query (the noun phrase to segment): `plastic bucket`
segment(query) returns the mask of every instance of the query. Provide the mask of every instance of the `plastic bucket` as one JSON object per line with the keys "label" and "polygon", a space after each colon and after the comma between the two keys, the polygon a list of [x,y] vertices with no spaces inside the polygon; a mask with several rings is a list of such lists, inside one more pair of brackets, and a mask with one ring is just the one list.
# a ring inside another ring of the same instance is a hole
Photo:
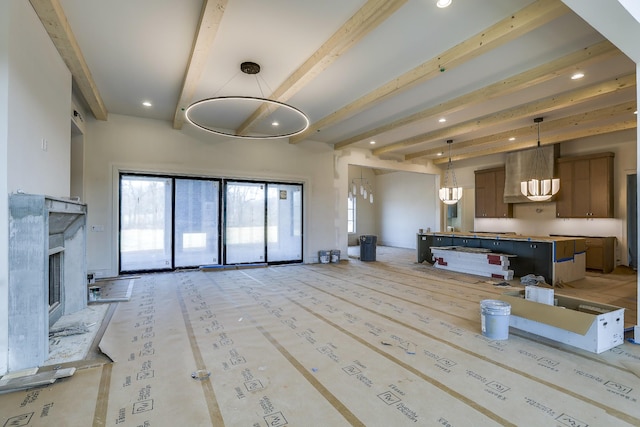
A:
{"label": "plastic bucket", "polygon": [[332,250],[330,251],[331,263],[339,263],[340,261],[340,250]]}
{"label": "plastic bucket", "polygon": [[330,262],[331,254],[330,256],[330,251],[326,250],[322,250],[318,251],[319,262],[323,264],[326,264]]}
{"label": "plastic bucket", "polygon": [[509,331],[509,325],[510,311],[511,307],[509,303],[499,300],[481,300],[481,325],[482,335],[495,340],[504,340],[508,339]]}

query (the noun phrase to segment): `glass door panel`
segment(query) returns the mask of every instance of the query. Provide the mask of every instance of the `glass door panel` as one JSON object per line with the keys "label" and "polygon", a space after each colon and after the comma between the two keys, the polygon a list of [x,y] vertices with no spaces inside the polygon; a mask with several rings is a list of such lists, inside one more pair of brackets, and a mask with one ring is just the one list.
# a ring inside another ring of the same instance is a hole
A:
{"label": "glass door panel", "polygon": [[175,179],[175,206],[174,259],[175,267],[190,267],[202,265],[219,264],[219,191],[220,185],[218,181],[208,180],[182,179]]}
{"label": "glass door panel", "polygon": [[121,175],[120,184],[120,272],[132,271],[172,269],[171,249],[172,245],[171,234],[172,214],[172,180],[168,178],[128,175]]}
{"label": "glass door panel", "polygon": [[265,184],[261,183],[239,182],[226,182],[225,187],[225,264],[235,264],[261,262],[265,262]]}
{"label": "glass door panel", "polygon": [[302,185],[294,184],[274,184],[270,183],[266,185],[268,190],[267,207],[267,262],[283,262],[302,261]]}

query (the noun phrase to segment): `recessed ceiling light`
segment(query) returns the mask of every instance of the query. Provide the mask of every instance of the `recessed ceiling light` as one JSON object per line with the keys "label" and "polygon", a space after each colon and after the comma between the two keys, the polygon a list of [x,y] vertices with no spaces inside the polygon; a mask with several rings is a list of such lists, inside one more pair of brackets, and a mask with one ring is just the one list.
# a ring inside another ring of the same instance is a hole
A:
{"label": "recessed ceiling light", "polygon": [[571,79],[575,80],[580,79],[584,77],[584,73],[580,72],[575,72],[571,77]]}
{"label": "recessed ceiling light", "polygon": [[436,4],[438,6],[436,7],[443,8],[447,7],[452,4],[452,0],[438,0]]}
{"label": "recessed ceiling light", "polygon": [[441,118],[438,120],[441,124],[442,123],[446,122],[446,118]]}
{"label": "recessed ceiling light", "polygon": [[143,103],[142,101],[142,105],[146,107],[151,107],[152,105],[152,103],[148,101],[144,101]]}
{"label": "recessed ceiling light", "polygon": [[512,141],[513,141],[517,138],[514,137],[511,137],[507,140]]}
{"label": "recessed ceiling light", "polygon": [[275,121],[273,123],[272,121],[272,126],[276,127],[279,126],[279,122]]}
{"label": "recessed ceiling light", "polygon": [[438,151],[437,156],[442,156],[443,154],[443,152],[439,152]]}
{"label": "recessed ceiling light", "polygon": [[376,141],[375,140],[371,140],[370,143],[372,145],[376,144]]}
{"label": "recessed ceiling light", "polygon": [[635,113],[633,114],[636,114],[637,116],[638,112],[637,110],[633,112]]}

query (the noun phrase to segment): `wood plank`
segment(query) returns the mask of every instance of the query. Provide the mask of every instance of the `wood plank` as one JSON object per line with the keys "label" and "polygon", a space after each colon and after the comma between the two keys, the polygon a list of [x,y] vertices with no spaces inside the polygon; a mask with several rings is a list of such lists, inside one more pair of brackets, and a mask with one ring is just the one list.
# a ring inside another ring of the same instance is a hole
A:
{"label": "wood plank", "polygon": [[212,46],[226,8],[228,0],[204,0],[198,25],[188,64],[186,70],[178,103],[174,114],[173,129],[181,129],[185,120],[184,110],[192,103],[194,94],[211,51]]}
{"label": "wood plank", "polygon": [[70,71],[75,82],[96,120],[107,120],[108,113],[80,48],[65,15],[59,0],[30,0],[31,4],[64,62]]}
{"label": "wood plank", "polygon": [[[624,103],[553,120],[544,121],[544,127],[545,132],[551,132],[589,123],[604,119],[619,117],[627,117],[636,107],[636,101],[623,102]],[[536,132],[536,124],[490,135],[465,141],[455,142],[456,152],[460,154],[465,154],[488,147],[492,144],[504,145],[504,141],[507,141],[511,137],[515,137],[524,148],[533,147],[537,145]],[[409,160],[427,156],[435,156],[442,151],[442,147],[437,147],[412,153],[405,155],[405,160]],[[434,164],[444,164],[449,160],[436,159],[432,159]],[[540,142],[541,145],[546,145],[547,141],[545,136],[545,144]]]}
{"label": "wood plank", "polygon": [[[319,75],[348,50],[355,45],[365,36],[373,30],[402,6],[408,0],[369,0],[348,20],[315,52],[296,70],[271,94],[270,99],[285,103],[305,86]],[[267,105],[262,105],[236,130],[236,134],[240,135],[248,132],[250,128],[268,114],[268,109]]]}
{"label": "wood plank", "polygon": [[[577,105],[587,102],[599,97],[629,89],[630,94],[636,83],[635,73],[625,76],[550,96],[487,115],[433,131],[415,135],[411,137],[373,150],[374,156],[410,147],[417,144],[450,138],[457,135],[475,131],[502,123],[543,114],[550,111]],[[456,141],[456,149],[458,144]]]}
{"label": "wood plank", "polygon": [[555,0],[539,0],[446,51],[398,77],[313,124],[303,133],[290,138],[290,143],[297,143],[305,139],[308,135],[328,126],[344,120],[367,108],[371,107],[380,101],[400,93],[456,67],[480,55],[500,46],[561,16],[568,13],[569,9],[560,2]]}
{"label": "wood plank", "polygon": [[[622,118],[616,123],[601,125],[595,125],[588,128],[547,137],[541,145],[546,145],[564,142],[575,139],[582,138],[636,128],[637,124],[635,116],[627,118]],[[467,154],[457,155],[452,155],[452,161],[457,161],[477,157],[500,153],[515,151],[535,147],[534,143],[516,143],[472,152]],[[436,163],[441,163],[440,159],[433,162]]]}
{"label": "wood plank", "polygon": [[421,111],[417,113],[338,142],[334,145],[334,149],[339,150],[359,142],[398,128],[438,115],[448,115],[452,113],[487,100],[510,94],[557,77],[561,74],[574,70],[577,65],[584,66],[591,63],[604,60],[616,55],[621,55],[620,51],[608,41],[601,42],[511,77],[427,109]]}

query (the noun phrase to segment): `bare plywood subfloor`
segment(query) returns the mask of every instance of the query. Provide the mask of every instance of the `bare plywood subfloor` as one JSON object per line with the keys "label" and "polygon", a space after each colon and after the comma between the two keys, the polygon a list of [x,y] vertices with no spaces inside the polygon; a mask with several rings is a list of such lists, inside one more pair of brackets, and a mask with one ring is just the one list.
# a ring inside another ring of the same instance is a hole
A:
{"label": "bare plywood subfloor", "polygon": [[364,425],[368,426],[439,425],[639,425],[640,417],[638,379],[630,369],[640,361],[640,347],[627,343],[599,355],[513,333],[506,341],[491,341],[479,333],[479,301],[505,291],[484,278],[447,272],[414,263],[412,250],[393,258],[379,252],[377,263],[352,262],[212,272],[185,272],[142,276],[136,283],[130,302],[119,303],[100,346],[115,362],[77,371],[73,378],[61,380],[44,389],[0,396],[0,424],[29,417],[29,425],[63,425],[70,410],[85,425],[124,426],[154,425],[233,426]]}

